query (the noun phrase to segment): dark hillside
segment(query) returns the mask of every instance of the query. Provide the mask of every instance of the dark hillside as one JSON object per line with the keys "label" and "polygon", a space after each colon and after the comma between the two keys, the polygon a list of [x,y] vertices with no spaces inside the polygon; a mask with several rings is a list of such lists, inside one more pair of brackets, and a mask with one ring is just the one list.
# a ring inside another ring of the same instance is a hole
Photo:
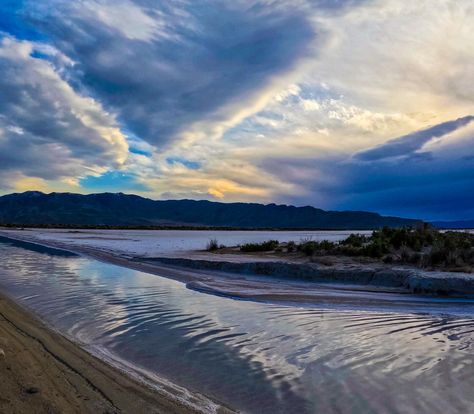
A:
{"label": "dark hillside", "polygon": [[112,226],[147,226],[174,225],[249,228],[354,229],[373,229],[385,226],[399,227],[416,225],[420,221],[391,217],[385,217],[375,213],[363,212],[344,212],[326,211],[312,207],[297,207],[284,205],[247,203],[224,203],[205,201],[182,200],[157,201],[133,195],[105,193],[85,195],[66,193],[56,193],[46,194],[39,192],[26,192],[7,195],[0,197],[0,223],[5,224],[32,225],[67,225],[78,226],[82,225],[93,226],[107,225]]}

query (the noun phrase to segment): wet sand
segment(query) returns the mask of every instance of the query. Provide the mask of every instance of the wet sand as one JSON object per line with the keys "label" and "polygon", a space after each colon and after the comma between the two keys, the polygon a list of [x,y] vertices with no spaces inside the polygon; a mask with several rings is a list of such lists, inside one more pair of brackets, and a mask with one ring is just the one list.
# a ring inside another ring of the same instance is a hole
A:
{"label": "wet sand", "polygon": [[[149,413],[175,413],[179,414],[205,412],[186,405],[170,397],[167,390],[154,390],[124,374],[124,373],[91,355],[72,342],[49,328],[38,319],[17,305],[4,295],[0,293],[0,413]],[[223,408],[218,408],[216,412],[231,412]]]}

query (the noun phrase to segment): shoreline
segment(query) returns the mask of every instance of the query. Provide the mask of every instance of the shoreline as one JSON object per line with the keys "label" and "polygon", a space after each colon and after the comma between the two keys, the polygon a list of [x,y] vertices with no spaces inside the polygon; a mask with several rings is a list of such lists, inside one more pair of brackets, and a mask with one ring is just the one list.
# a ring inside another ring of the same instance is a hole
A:
{"label": "shoreline", "polygon": [[[25,413],[110,413],[202,414],[206,413],[229,414],[235,412],[230,408],[204,395],[190,391],[161,377],[153,375],[131,366],[102,350],[86,347],[55,328],[44,321],[32,311],[4,292],[0,290],[0,371],[4,379],[0,386],[0,412]],[[35,245],[77,256],[83,256],[120,266],[124,265],[123,260],[98,253],[81,251],[63,246],[54,246],[25,238],[12,237],[0,233],[0,237]],[[52,384],[44,381],[51,376],[63,379]],[[35,363],[42,367],[34,373],[31,366]],[[31,361],[27,365],[23,365],[23,361]],[[17,358],[21,352],[21,361]]]}
{"label": "shoreline", "polygon": [[160,390],[153,388],[105,360],[101,359],[47,325],[30,311],[26,309],[4,293],[0,291],[0,370],[2,377],[0,401],[0,411],[7,413],[130,413],[165,413],[188,414],[214,412],[225,414],[233,411],[213,403],[204,397],[188,395],[188,400],[172,394],[174,390],[171,386]]}

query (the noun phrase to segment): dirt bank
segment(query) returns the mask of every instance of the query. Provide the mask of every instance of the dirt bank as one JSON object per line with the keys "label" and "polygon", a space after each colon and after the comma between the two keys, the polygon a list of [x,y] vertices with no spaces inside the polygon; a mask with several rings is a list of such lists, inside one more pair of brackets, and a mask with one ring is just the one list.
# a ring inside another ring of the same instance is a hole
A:
{"label": "dirt bank", "polygon": [[396,288],[403,290],[409,293],[437,295],[474,295],[474,275],[454,272],[425,271],[403,267],[394,267],[370,265],[344,266],[335,266],[327,267],[314,263],[300,263],[276,261],[242,262],[211,260],[201,260],[181,258],[162,258],[148,259],[136,259],[147,264],[154,263],[201,270],[217,271],[244,275],[249,274],[275,277],[287,280],[297,280],[321,283],[347,284],[371,287]]}

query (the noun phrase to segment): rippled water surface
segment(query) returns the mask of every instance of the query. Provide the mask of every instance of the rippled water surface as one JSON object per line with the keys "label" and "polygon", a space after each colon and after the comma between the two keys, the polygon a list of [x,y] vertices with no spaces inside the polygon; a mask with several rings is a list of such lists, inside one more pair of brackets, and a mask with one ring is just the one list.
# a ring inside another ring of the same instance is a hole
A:
{"label": "rippled water surface", "polygon": [[54,326],[92,348],[100,348],[136,366],[218,399],[246,412],[267,413],[474,413],[474,318],[474,306],[470,301],[440,303],[444,312],[453,315],[405,313],[365,309],[289,307],[240,301],[212,296],[188,290],[179,282],[83,258],[31,250],[4,242],[0,246],[0,287]]}

